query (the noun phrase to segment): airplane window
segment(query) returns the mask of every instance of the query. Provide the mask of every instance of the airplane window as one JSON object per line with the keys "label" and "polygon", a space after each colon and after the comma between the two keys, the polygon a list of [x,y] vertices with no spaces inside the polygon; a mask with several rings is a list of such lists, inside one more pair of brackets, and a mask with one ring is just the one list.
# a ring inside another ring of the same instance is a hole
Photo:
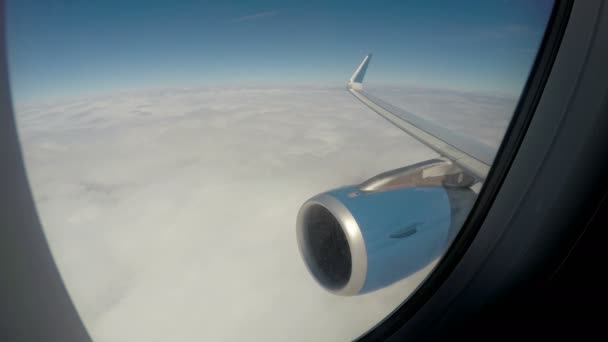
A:
{"label": "airplane window", "polygon": [[485,1],[289,2],[265,1],[241,3],[8,0],[6,23],[11,90],[27,172],[45,234],[70,296],[94,341],[184,341],[197,340],[330,341],[354,339],[379,323],[413,293],[427,277],[456,236],[483,185],[533,65],[553,8],[553,1]]}

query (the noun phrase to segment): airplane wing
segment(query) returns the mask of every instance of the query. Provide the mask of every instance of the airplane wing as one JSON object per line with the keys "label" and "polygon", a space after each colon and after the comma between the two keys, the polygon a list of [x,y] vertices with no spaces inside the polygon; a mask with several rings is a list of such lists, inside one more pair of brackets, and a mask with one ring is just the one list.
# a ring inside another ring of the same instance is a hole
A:
{"label": "airplane wing", "polygon": [[390,122],[435,151],[440,155],[447,159],[480,182],[485,180],[496,152],[494,149],[470,138],[455,133],[421,117],[392,105],[370,94],[363,90],[363,80],[372,56],[368,53],[347,84],[347,90],[371,109]]}

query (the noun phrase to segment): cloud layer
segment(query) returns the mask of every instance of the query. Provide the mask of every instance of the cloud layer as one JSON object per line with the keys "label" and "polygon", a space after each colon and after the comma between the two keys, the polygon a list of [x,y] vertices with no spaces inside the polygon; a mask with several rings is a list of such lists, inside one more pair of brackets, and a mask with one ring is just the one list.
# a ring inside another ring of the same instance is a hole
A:
{"label": "cloud layer", "polygon": [[[434,157],[434,153],[374,114],[342,89],[266,88],[201,88],[132,92],[77,99],[49,105],[20,106],[16,111],[30,181],[48,240],[68,289],[90,333],[96,341],[158,341],[223,340],[332,341],[354,339],[384,318],[417,287],[431,266],[386,289],[360,297],[339,297],[326,293],[310,278],[299,255],[295,237],[295,217],[300,204],[312,195],[334,187],[360,182],[377,173]],[[485,102],[471,96],[446,108],[468,113],[451,117],[458,128],[468,116],[494,117],[474,110]],[[503,132],[491,131],[492,123],[476,119],[481,139],[497,141]],[[417,105],[424,112],[425,102],[455,95],[427,92]],[[500,105],[486,108],[500,113]]]}

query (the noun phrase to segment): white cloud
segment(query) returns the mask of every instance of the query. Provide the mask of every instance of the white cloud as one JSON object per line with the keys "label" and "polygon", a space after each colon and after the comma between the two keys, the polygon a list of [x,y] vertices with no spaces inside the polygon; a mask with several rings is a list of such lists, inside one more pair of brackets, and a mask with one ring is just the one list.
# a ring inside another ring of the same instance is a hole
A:
{"label": "white cloud", "polygon": [[242,16],[240,17],[234,18],[230,21],[235,22],[242,22],[247,21],[256,20],[273,17],[279,14],[279,10],[273,10],[271,11],[267,11],[259,12],[254,14]]}
{"label": "white cloud", "polygon": [[[300,204],[315,193],[345,184],[356,183],[383,171],[436,156],[435,154],[370,111],[343,89],[206,88],[123,93],[94,98],[83,98],[47,106],[23,106],[16,110],[28,173],[48,240],[68,289],[90,333],[96,341],[175,341],[206,340],[238,341],[245,340],[331,341],[352,339],[373,326],[394,309],[421,281],[430,267],[386,289],[360,297],[339,297],[327,293],[314,283],[299,257],[294,230],[295,217]],[[493,118],[485,102],[473,98],[446,100],[455,126],[472,115]],[[426,93],[415,106],[423,112],[431,110],[423,102],[440,101],[448,95]],[[478,127],[490,127],[489,135],[497,135],[492,125],[476,119]],[[457,116],[452,109],[467,112]],[[478,104],[487,110],[473,110]]]}

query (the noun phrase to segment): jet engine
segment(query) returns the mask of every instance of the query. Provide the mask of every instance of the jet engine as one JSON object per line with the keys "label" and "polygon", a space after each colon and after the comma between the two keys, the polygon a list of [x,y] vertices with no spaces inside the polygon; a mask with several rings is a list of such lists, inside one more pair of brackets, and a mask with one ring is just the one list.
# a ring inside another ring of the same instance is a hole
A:
{"label": "jet engine", "polygon": [[303,204],[298,214],[296,227],[299,249],[308,269],[316,281],[325,289],[335,294],[348,296],[362,294],[385,287],[414,273],[442,255],[462,224],[474,202],[476,193],[469,188],[476,180],[446,160],[434,159],[378,175],[358,185],[345,186],[316,195]]}

